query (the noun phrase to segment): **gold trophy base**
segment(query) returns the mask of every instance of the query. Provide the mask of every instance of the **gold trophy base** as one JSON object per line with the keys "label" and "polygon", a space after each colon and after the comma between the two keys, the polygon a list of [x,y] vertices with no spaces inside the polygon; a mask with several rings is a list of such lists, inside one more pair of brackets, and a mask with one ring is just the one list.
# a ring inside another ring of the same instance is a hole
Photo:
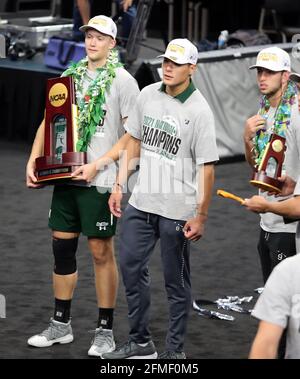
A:
{"label": "gold trophy base", "polygon": [[62,162],[58,162],[53,156],[46,156],[40,157],[36,159],[36,170],[35,174],[37,179],[37,183],[50,184],[54,184],[61,183],[65,181],[69,181],[71,178],[71,174],[79,167],[86,164],[86,152],[68,152],[62,154]]}
{"label": "gold trophy base", "polygon": [[283,186],[283,182],[281,182],[277,179],[272,178],[267,176],[263,171],[259,171],[261,172],[254,172],[253,175],[252,179],[250,181],[251,184],[265,191],[269,191],[279,193],[281,192]]}

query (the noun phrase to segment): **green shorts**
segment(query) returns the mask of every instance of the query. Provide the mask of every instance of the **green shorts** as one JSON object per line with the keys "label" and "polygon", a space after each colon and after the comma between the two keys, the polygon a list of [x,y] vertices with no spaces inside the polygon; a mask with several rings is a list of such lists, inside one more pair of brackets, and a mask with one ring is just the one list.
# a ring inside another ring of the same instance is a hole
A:
{"label": "green shorts", "polygon": [[116,229],[116,219],[109,210],[108,201],[110,194],[109,190],[98,192],[96,186],[86,187],[67,185],[54,186],[51,208],[49,214],[49,227],[53,230],[64,232],[80,232],[89,237],[104,238],[114,236]]}

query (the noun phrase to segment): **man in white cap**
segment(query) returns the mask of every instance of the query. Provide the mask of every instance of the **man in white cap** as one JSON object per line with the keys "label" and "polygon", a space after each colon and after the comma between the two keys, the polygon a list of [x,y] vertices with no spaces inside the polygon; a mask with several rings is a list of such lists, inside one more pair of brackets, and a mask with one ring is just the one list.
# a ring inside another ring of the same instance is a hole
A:
{"label": "man in white cap", "polygon": [[[55,260],[53,277],[55,301],[54,315],[48,328],[41,333],[28,339],[28,344],[37,347],[47,347],[57,343],[69,343],[73,341],[70,313],[71,303],[77,280],[76,251],[80,233],[87,236],[89,248],[93,257],[96,292],[99,310],[98,321],[93,342],[88,354],[94,356],[115,349],[115,344],[112,329],[115,304],[118,285],[118,273],[115,260],[112,238],[116,229],[116,219],[112,217],[108,205],[110,189],[115,179],[115,168],[111,166],[100,166],[93,163],[98,157],[106,153],[118,140],[124,132],[123,124],[136,101],[139,91],[136,81],[122,66],[118,60],[118,54],[115,48],[117,28],[112,19],[101,15],[93,18],[80,29],[84,32],[87,57],[77,63],[71,65],[62,76],[73,76],[75,84],[76,100],[79,111],[79,132],[77,150],[87,152],[88,164],[77,170],[71,184],[55,186],[49,216],[49,226],[52,230],[54,260]],[[44,122],[42,122],[35,139],[27,166],[27,187],[38,188],[35,175],[35,159],[43,154],[44,130]],[[88,183],[84,186],[79,184],[75,179],[84,179]]]}
{"label": "man in white cap", "polygon": [[[119,249],[120,265],[127,296],[129,324],[130,328],[128,341],[111,353],[101,354],[102,358],[107,359],[143,358],[148,359],[157,358],[157,352],[149,329],[150,307],[150,278],[148,270],[148,262],[158,240],[160,240],[162,263],[169,308],[169,323],[166,341],[166,349],[158,356],[162,359],[185,359],[184,344],[189,311],[191,306],[191,286],[189,257],[190,241],[197,241],[204,234],[204,225],[208,216],[208,211],[214,179],[214,162],[218,160],[213,117],[212,111],[203,96],[195,87],[191,78],[196,69],[198,53],[196,48],[188,39],[176,39],[170,42],[163,57],[162,69],[163,81],[147,86],[142,90],[137,102],[125,125],[129,138],[126,146],[127,162],[122,161],[114,189],[109,202],[111,211],[117,218],[121,216],[122,190],[126,182],[132,159],[140,157],[140,166],[138,178],[128,205],[124,213]],[[199,184],[195,179],[199,173]],[[108,155],[113,156],[116,154],[112,151]],[[120,144],[114,148],[119,149]]]}
{"label": "man in white cap", "polygon": [[[250,69],[257,69],[257,80],[259,89],[262,95],[261,107],[258,113],[247,120],[244,133],[245,154],[248,162],[253,169],[258,163],[259,157],[261,157],[272,133],[278,134],[286,138],[286,146],[285,159],[283,165],[283,174],[296,181],[299,175],[300,163],[299,153],[300,149],[300,118],[298,107],[297,89],[294,83],[289,80],[290,70],[290,58],[287,52],[277,47],[269,47],[259,52],[256,62]],[[261,229],[258,247],[264,282],[266,282],[273,268],[285,258],[296,254],[295,235],[297,222],[285,223],[282,217],[269,212],[261,214]],[[286,198],[284,190],[279,197],[260,191],[260,195],[273,202],[281,201]]]}

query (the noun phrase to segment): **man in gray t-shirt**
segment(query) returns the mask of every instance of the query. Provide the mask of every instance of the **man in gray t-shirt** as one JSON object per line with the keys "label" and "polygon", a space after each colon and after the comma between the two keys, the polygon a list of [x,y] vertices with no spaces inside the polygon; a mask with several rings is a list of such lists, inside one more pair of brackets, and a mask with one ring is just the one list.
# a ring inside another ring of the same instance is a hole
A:
{"label": "man in gray t-shirt", "polygon": [[[54,315],[45,331],[28,338],[28,344],[37,347],[47,347],[57,343],[64,344],[72,342],[74,338],[71,325],[71,304],[78,276],[76,258],[78,242],[81,233],[87,237],[87,243],[93,258],[98,314],[98,319],[92,344],[88,351],[89,356],[100,356],[101,353],[113,350],[115,346],[113,331],[113,318],[118,286],[118,272],[114,253],[113,238],[116,228],[116,220],[110,212],[108,202],[111,187],[115,179],[115,166],[99,166],[95,163],[96,159],[111,149],[125,131],[123,125],[139,94],[139,90],[136,81],[122,66],[118,60],[118,54],[115,49],[117,28],[112,18],[101,15],[93,18],[79,29],[85,33],[85,42],[87,57],[72,65],[64,72],[62,76],[72,76],[74,80],[76,100],[78,108],[78,141],[76,145],[77,151],[86,152],[88,163],[74,171],[72,180],[65,184],[55,185],[49,215],[49,224],[53,238],[52,247],[54,258],[53,282],[54,294]],[[43,154],[44,134],[45,125],[43,121],[38,130],[27,166],[27,187],[38,188],[34,172],[35,168],[35,159]],[[86,180],[86,185],[79,184],[77,180]]]}
{"label": "man in gray t-shirt", "polygon": [[[163,82],[153,84],[143,89],[133,110],[129,115],[125,127],[130,138],[126,148],[129,163],[131,158],[140,157],[140,168],[138,178],[128,205],[124,213],[119,249],[120,265],[126,292],[129,311],[128,315],[130,327],[129,340],[113,352],[101,355],[103,359],[156,358],[157,354],[149,329],[150,307],[150,278],[148,270],[148,263],[157,241],[160,240],[162,264],[169,307],[169,323],[166,341],[166,350],[159,355],[159,359],[185,359],[184,340],[191,301],[191,288],[189,254],[189,241],[196,241],[202,236],[209,206],[214,177],[214,162],[218,160],[213,115],[206,101],[198,90],[194,87],[191,77],[196,68],[198,52],[195,46],[186,39],[177,39],[170,42],[165,53],[162,66]],[[120,170],[110,202],[111,212],[118,217],[121,217],[120,204],[122,196],[121,190],[127,179],[127,164],[120,164]]]}
{"label": "man in gray t-shirt", "polygon": [[300,359],[300,261],[300,254],[285,260],[275,267],[267,282],[264,290],[258,300],[252,313],[253,316],[261,320],[258,331],[253,343],[250,354],[250,358],[256,359],[261,358],[269,359],[276,358],[278,345],[284,329],[287,328],[287,338],[285,359]]}

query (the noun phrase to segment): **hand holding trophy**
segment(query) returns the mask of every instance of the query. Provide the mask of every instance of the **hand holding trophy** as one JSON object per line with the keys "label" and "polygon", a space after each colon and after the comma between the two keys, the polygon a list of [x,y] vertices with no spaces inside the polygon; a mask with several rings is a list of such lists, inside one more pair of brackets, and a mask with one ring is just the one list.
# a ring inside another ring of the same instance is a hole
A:
{"label": "hand holding trophy", "polygon": [[283,182],[277,179],[281,177],[282,171],[282,167],[284,159],[284,153],[286,149],[285,138],[279,135],[273,133],[269,136],[269,140],[265,147],[260,163],[255,169],[253,173],[252,179],[250,181],[251,184],[263,190],[277,193],[281,192]]}
{"label": "hand holding trophy", "polygon": [[40,157],[36,159],[36,173],[37,183],[49,184],[53,184],[71,179],[71,175],[73,171],[80,166],[86,163],[86,152],[76,152],[76,146],[78,138],[77,115],[77,110],[73,78],[69,76],[50,79],[47,82],[45,121],[44,152],[44,156]]}

